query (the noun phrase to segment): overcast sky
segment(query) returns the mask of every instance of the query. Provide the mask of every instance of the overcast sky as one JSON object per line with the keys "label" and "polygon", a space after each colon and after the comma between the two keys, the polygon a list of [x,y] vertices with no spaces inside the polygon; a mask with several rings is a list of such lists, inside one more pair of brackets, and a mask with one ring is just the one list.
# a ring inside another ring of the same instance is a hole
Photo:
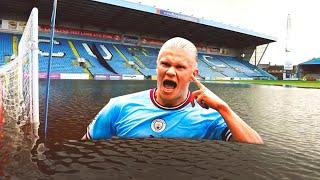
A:
{"label": "overcast sky", "polygon": [[257,32],[265,34],[276,38],[277,42],[270,44],[261,63],[284,64],[288,59],[285,54],[285,45],[286,33],[287,15],[291,14],[291,39],[289,43],[292,51],[290,60],[292,64],[297,64],[311,59],[315,57],[320,57],[320,19],[320,1],[316,0],[305,0],[301,1],[283,0],[198,0],[128,0],[134,2],[140,2],[143,4],[157,7],[179,13],[180,12],[187,15],[192,15],[200,18],[202,17],[227,24],[237,26]]}

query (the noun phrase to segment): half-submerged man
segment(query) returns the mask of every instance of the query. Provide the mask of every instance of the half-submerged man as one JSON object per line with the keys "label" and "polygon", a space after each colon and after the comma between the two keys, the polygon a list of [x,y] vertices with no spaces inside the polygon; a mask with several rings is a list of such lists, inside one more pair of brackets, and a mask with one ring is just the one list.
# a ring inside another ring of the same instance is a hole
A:
{"label": "half-submerged man", "polygon": [[[107,139],[116,136],[124,138],[147,138],[151,137],[160,138],[182,138],[222,140],[227,141],[231,140],[239,142],[249,143],[262,144],[263,142],[259,134],[250,127],[222,100],[195,78],[198,74],[197,61],[197,50],[193,43],[183,38],[175,37],[165,42],[161,48],[157,60],[157,88],[118,97],[112,98],[109,102],[98,114],[87,128],[87,132],[82,139]],[[189,85],[192,80],[199,89],[193,92],[189,92]]]}

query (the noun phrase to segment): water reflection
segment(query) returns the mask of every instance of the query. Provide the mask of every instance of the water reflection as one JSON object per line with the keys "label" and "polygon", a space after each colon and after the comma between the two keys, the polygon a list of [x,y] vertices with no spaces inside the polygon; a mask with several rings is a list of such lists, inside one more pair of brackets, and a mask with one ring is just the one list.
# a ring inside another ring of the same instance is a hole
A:
{"label": "water reflection", "polygon": [[9,118],[5,118],[0,126],[0,134],[2,135],[0,139],[0,155],[1,153],[0,162],[1,162],[0,169],[0,177],[9,178],[18,178],[18,179],[23,177],[28,178],[36,178],[40,177],[41,173],[38,169],[36,163],[32,161],[32,156],[31,152],[33,148],[34,148],[39,137],[38,135],[39,123],[27,123],[19,124],[14,120]]}

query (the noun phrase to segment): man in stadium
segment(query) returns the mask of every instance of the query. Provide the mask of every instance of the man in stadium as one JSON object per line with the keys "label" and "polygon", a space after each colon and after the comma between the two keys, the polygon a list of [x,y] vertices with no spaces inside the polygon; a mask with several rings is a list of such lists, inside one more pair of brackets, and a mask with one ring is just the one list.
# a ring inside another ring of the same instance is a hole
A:
{"label": "man in stadium", "polygon": [[[102,109],[87,128],[87,133],[83,136],[82,140],[91,139],[95,140],[102,139],[107,139],[116,136],[124,138],[147,138],[151,137],[162,138],[182,138],[222,140],[227,141],[231,140],[239,142],[248,143],[262,144],[263,142],[259,134],[250,127],[222,100],[195,78],[198,74],[197,61],[197,50],[194,44],[187,40],[179,37],[175,37],[165,42],[159,52],[157,60],[157,88],[114,98]],[[189,85],[192,80],[199,89],[193,92],[189,92]]]}

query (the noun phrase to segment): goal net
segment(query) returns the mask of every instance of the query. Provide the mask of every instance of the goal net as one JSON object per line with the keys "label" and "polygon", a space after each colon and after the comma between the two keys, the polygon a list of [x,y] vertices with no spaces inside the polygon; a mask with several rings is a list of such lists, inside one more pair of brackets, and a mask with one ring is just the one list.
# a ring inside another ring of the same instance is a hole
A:
{"label": "goal net", "polygon": [[39,109],[38,64],[38,11],[36,7],[32,11],[18,45],[18,53],[15,59],[7,64],[0,67],[0,122],[8,118],[16,120],[18,124],[22,125],[26,123],[39,123]]}

